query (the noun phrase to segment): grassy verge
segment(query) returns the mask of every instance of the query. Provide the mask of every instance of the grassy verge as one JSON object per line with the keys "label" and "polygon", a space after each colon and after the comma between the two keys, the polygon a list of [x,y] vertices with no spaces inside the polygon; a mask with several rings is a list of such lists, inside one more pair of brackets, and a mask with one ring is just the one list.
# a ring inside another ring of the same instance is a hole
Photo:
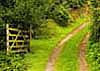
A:
{"label": "grassy verge", "polygon": [[[79,18],[81,19],[77,19],[74,23],[70,25],[66,28],[63,28],[56,25],[55,27],[57,32],[56,31],[56,36],[53,37],[49,39],[44,39],[32,40],[31,43],[31,51],[34,53],[30,53],[26,55],[25,61],[26,61],[29,66],[30,64],[28,71],[44,71],[46,65],[48,60],[49,56],[51,53],[53,49],[56,45],[59,40],[62,40],[60,39],[66,35],[75,28],[77,27],[85,21],[88,19],[84,18]],[[48,22],[54,24],[56,23],[53,22]]]}
{"label": "grassy verge", "polygon": [[78,59],[79,55],[79,47],[78,47],[81,41],[84,37],[84,36],[88,31],[88,26],[86,27],[78,33],[72,38],[69,40],[70,41],[65,44],[63,49],[62,52],[58,58],[56,63],[55,66],[55,71],[80,71],[78,70],[79,68],[79,63]]}

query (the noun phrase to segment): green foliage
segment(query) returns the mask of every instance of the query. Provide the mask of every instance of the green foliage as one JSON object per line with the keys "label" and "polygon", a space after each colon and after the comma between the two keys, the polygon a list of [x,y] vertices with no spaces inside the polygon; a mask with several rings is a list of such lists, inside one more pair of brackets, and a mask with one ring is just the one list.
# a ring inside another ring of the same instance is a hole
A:
{"label": "green foliage", "polygon": [[94,43],[90,44],[92,43],[89,44],[87,52],[88,52],[88,56],[87,54],[89,65],[90,63],[90,71],[99,71],[100,69],[100,44],[99,46],[100,42],[96,43],[92,44]]}
{"label": "green foliage", "polygon": [[63,26],[67,26],[72,20],[71,16],[70,18],[70,13],[67,11],[70,9],[77,9],[82,7],[82,5],[83,7],[86,2],[85,0],[55,0],[50,6],[48,9],[49,9],[47,15],[49,15],[49,17],[53,19],[57,24],[58,22],[58,25]]}
{"label": "green foliage", "polygon": [[93,25],[92,23],[91,30],[92,30],[91,33],[90,41],[89,46],[87,50],[87,55],[88,53],[87,57],[88,55],[88,60],[90,64],[91,68],[90,66],[91,71],[100,71],[100,1],[98,0],[91,0],[91,7],[92,15],[92,19]]}
{"label": "green foliage", "polygon": [[[54,0],[56,1],[52,0],[48,1],[49,0],[41,0],[43,1],[39,0],[3,0],[5,1],[0,0],[0,19],[5,25],[6,23],[13,24],[20,24],[24,25],[26,24],[30,24],[32,25],[32,29],[33,29],[34,32],[33,35],[36,36],[38,35],[34,34],[39,32],[38,29],[40,29],[40,28],[43,24],[44,26],[48,25],[46,23],[47,19],[52,19],[61,26],[67,26],[68,24],[71,20],[70,16],[68,15],[71,14],[66,11],[70,8],[74,8],[70,6],[72,5],[74,6],[77,5],[77,6],[82,4],[82,5],[84,4],[84,0],[63,0],[65,1],[61,0]],[[38,30],[37,31],[34,31],[34,30]]]}
{"label": "green foliage", "polygon": [[100,32],[99,34],[100,30],[100,9],[97,8],[100,8],[100,1],[96,0],[98,1],[94,0],[91,0],[91,6],[92,10],[91,8],[92,14],[92,23],[93,21],[92,29],[91,33],[92,31],[91,40],[92,41],[95,43],[95,42],[99,42],[100,40]]}
{"label": "green foliage", "polygon": [[49,6],[48,5],[49,1],[45,0],[40,1],[42,0],[20,0],[22,1],[18,0],[3,0],[5,1],[0,0],[0,18],[4,25],[5,24],[7,23],[12,24],[20,24],[25,25],[29,24],[27,25],[31,24],[32,25],[32,29],[35,30],[37,30],[36,32],[38,32],[38,30],[44,23],[45,26],[46,19],[44,18],[46,18],[45,14],[46,10]]}
{"label": "green foliage", "polygon": [[5,53],[1,52],[0,53],[0,71],[26,71],[28,66],[28,65],[25,64],[24,57],[23,55],[16,54],[6,55]]}
{"label": "green foliage", "polygon": [[63,0],[62,3],[63,4],[65,8],[70,8],[75,9],[83,7],[85,3],[86,5],[87,1],[88,0]]}
{"label": "green foliage", "polygon": [[68,13],[66,12],[67,10],[66,11],[61,8],[62,7],[65,9],[62,5],[53,5],[49,8],[48,12],[49,14],[49,18],[53,19],[57,24],[58,22],[58,25],[63,26],[67,26],[68,24],[68,20],[70,19]]}
{"label": "green foliage", "polygon": [[[8,6],[3,5],[1,4],[1,7],[2,11],[1,9],[2,13],[1,11],[2,16],[0,17],[4,20],[2,21],[5,21],[5,23],[9,23],[22,24],[33,24],[35,28],[37,24],[41,24],[43,21],[42,20],[44,19],[42,19],[44,15],[45,9],[47,6],[46,0],[40,1],[41,0],[34,1],[36,0],[20,0],[22,1],[18,0],[10,0],[12,1],[7,0],[9,1],[5,0],[10,3],[6,3],[11,6],[11,8]],[[14,5],[10,4],[13,2],[14,2]],[[2,4],[3,1],[1,1]]]}
{"label": "green foliage", "polygon": [[92,31],[91,40],[92,40],[95,42],[93,43],[98,42],[100,41],[100,32],[99,34],[100,30],[100,10],[94,10],[93,13],[93,20]]}

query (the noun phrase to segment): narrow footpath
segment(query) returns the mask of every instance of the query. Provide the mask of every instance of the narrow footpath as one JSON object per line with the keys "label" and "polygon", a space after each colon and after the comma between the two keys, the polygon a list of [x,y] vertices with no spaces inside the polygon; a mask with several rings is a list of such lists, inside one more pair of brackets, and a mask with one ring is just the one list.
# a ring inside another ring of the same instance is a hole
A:
{"label": "narrow footpath", "polygon": [[66,41],[67,43],[69,39],[70,39],[81,30],[85,28],[88,24],[89,23],[86,23],[82,24],[78,27],[73,30],[65,37],[58,43],[52,52],[50,56],[47,64],[46,67],[45,71],[54,71],[54,66],[57,59],[57,58],[62,50],[63,46],[65,43]]}
{"label": "narrow footpath", "polygon": [[86,61],[86,50],[87,44],[89,37],[89,32],[85,37],[80,44],[80,50],[79,57],[80,69],[79,71],[88,71],[88,65]]}

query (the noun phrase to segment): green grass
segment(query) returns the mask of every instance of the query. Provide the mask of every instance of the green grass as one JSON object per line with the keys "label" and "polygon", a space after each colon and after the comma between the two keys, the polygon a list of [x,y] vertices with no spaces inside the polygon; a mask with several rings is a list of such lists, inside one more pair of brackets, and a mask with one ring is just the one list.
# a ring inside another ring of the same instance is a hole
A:
{"label": "green grass", "polygon": [[[29,65],[30,65],[28,71],[44,71],[45,68],[48,61],[49,56],[51,53],[53,49],[56,45],[59,40],[60,40],[65,36],[71,31],[75,28],[77,27],[85,21],[88,19],[84,18],[79,18],[81,19],[77,19],[77,21],[76,21],[70,25],[66,28],[63,28],[56,25],[54,27],[57,29],[52,31],[56,31],[56,35],[51,38],[47,39],[43,39],[33,40],[31,42],[31,49],[32,53],[27,54],[25,60],[28,66]],[[54,22],[50,21],[49,23],[56,24]]]}
{"label": "green grass", "polygon": [[80,71],[78,70],[79,68],[79,63],[78,59],[79,55],[79,45],[82,40],[84,37],[84,36],[88,31],[88,26],[86,27],[78,33],[73,37],[66,43],[65,44],[63,49],[60,55],[57,60],[57,61],[55,65],[55,71]]}

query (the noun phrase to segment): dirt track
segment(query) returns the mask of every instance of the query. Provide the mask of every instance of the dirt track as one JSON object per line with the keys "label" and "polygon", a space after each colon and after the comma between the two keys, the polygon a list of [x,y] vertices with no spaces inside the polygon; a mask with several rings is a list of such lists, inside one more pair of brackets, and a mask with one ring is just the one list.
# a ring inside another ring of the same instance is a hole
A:
{"label": "dirt track", "polygon": [[86,25],[87,27],[87,23],[83,23],[85,24],[82,24],[78,27],[73,30],[65,37],[59,42],[52,52],[50,56],[47,64],[46,67],[45,71],[54,71],[54,67],[56,60],[60,53],[62,49],[65,42],[68,42],[69,38],[70,39],[81,30],[85,28]]}
{"label": "dirt track", "polygon": [[86,50],[87,44],[89,37],[89,32],[82,41],[80,45],[80,50],[79,57],[80,69],[79,71],[88,71],[88,63],[87,65],[85,54],[86,56]]}

